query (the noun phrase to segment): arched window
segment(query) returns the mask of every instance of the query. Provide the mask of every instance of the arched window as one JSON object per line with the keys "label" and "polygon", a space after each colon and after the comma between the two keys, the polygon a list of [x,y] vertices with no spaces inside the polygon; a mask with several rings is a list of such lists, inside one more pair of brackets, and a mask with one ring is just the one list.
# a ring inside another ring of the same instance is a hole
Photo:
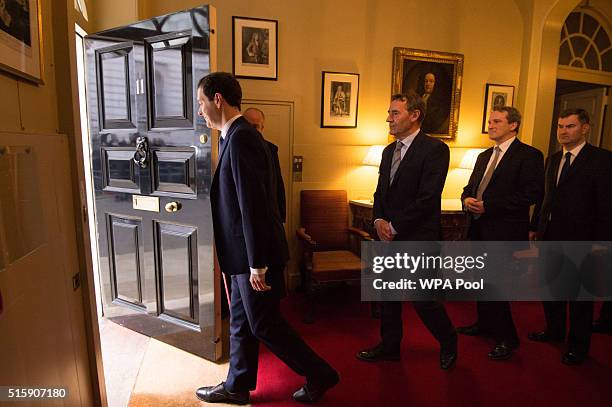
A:
{"label": "arched window", "polygon": [[602,20],[593,13],[583,10],[572,12],[567,18],[561,32],[561,36],[559,58],[559,65],[563,65],[578,68],[608,72],[612,72],[612,49],[609,32]]}

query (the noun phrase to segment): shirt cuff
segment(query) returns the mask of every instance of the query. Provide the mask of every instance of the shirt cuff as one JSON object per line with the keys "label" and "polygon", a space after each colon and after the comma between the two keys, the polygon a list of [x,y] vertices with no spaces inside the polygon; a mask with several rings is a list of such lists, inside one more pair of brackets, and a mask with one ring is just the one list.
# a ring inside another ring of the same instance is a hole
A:
{"label": "shirt cuff", "polygon": [[267,266],[263,268],[250,268],[250,271],[252,275],[264,275],[268,269]]}
{"label": "shirt cuff", "polygon": [[397,235],[398,234],[397,232],[391,223],[389,223],[390,228],[393,235]]}

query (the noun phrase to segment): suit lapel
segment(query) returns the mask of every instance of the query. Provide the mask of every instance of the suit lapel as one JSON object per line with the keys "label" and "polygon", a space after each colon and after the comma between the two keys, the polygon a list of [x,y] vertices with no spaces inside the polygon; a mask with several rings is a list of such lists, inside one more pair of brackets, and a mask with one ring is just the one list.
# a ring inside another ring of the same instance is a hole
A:
{"label": "suit lapel", "polygon": [[499,173],[503,173],[504,169],[508,164],[511,160],[511,158],[515,153],[519,146],[521,142],[516,138],[511,144],[508,149],[498,163],[492,175],[490,180],[489,185],[494,182]]}
{"label": "suit lapel", "polygon": [[240,121],[244,118],[240,117],[234,121],[228,130],[227,134],[226,134],[224,143],[223,147],[219,153],[219,157],[217,163],[216,169],[213,178],[213,184],[218,176],[218,170],[221,166],[222,161],[225,156],[228,149],[231,137],[234,132],[239,126]]}

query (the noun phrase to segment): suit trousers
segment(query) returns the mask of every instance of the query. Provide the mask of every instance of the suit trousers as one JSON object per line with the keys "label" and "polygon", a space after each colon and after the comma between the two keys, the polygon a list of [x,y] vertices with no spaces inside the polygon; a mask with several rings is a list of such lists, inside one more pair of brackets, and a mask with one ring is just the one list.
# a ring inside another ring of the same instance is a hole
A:
{"label": "suit trousers", "polygon": [[606,301],[602,304],[598,320],[601,323],[606,324],[612,326],[612,301]]}
{"label": "suit trousers", "polygon": [[250,283],[250,274],[231,275],[230,342],[230,366],[225,386],[226,390],[233,392],[254,390],[256,386],[258,365],[259,347],[260,342],[269,348],[271,352],[298,374],[305,377],[310,382],[327,379],[334,372],[333,368],[313,351],[289,325],[282,316],[280,310],[280,300],[284,293],[284,286],[282,282],[284,265],[279,267],[269,267],[266,273],[266,281],[273,289],[265,292],[254,291]]}
{"label": "suit trousers", "polygon": [[570,326],[567,338],[569,352],[570,351],[585,355],[588,354],[591,339],[594,305],[593,301],[545,301],[543,304],[545,315],[547,330],[554,336],[565,337],[566,329],[567,310],[569,305],[569,314]]}
{"label": "suit trousers", "polygon": [[476,324],[482,332],[489,335],[495,339],[497,343],[503,342],[513,347],[517,347],[520,342],[512,315],[510,302],[506,301],[477,301],[477,320]]}
{"label": "suit trousers", "polygon": [[[457,337],[454,327],[442,303],[435,301],[413,301],[412,303],[419,317],[441,346],[452,346],[456,343]],[[390,352],[399,352],[401,340],[403,336],[402,307],[404,303],[395,301],[387,301],[381,303],[381,330],[382,344],[385,351]]]}

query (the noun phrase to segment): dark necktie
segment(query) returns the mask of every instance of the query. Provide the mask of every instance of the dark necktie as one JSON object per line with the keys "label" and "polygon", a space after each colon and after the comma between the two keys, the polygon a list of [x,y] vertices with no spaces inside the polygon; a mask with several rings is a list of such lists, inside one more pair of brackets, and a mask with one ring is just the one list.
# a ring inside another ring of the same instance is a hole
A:
{"label": "dark necktie", "polygon": [[403,146],[402,142],[398,140],[396,143],[396,147],[393,154],[391,170],[390,175],[390,185],[393,181],[393,180],[398,168],[401,161],[401,151]]}
{"label": "dark necktie", "polygon": [[566,177],[570,167],[571,163],[571,152],[567,152],[565,155],[565,160],[562,167],[558,182],[557,184],[561,183],[562,180]]}

